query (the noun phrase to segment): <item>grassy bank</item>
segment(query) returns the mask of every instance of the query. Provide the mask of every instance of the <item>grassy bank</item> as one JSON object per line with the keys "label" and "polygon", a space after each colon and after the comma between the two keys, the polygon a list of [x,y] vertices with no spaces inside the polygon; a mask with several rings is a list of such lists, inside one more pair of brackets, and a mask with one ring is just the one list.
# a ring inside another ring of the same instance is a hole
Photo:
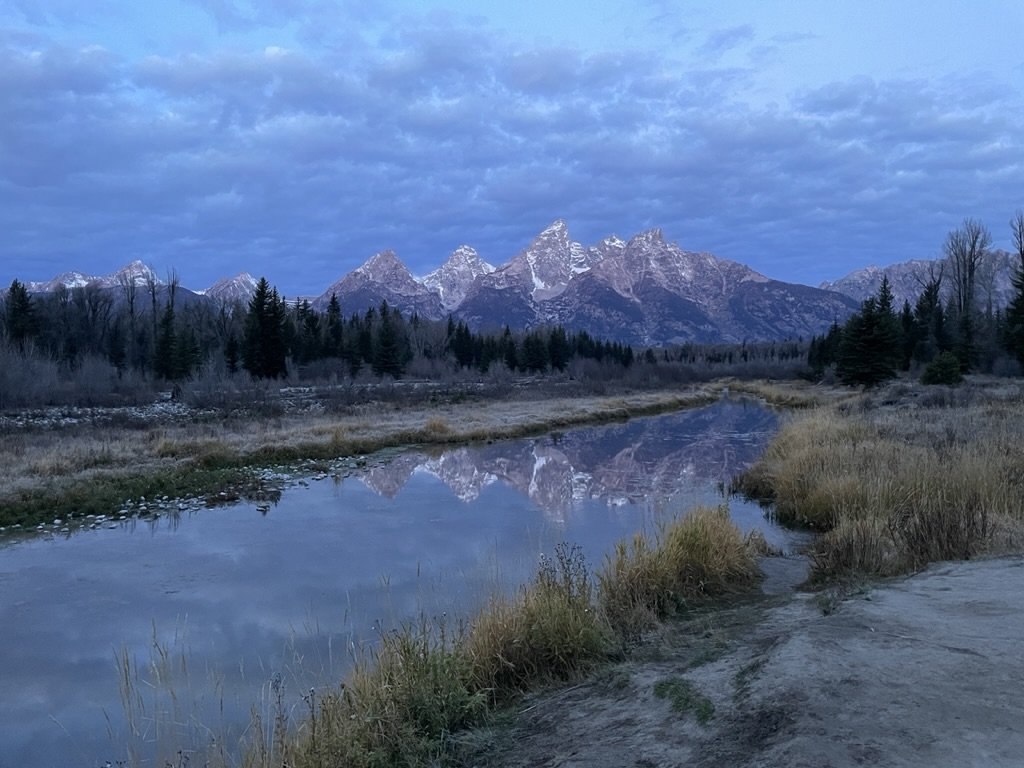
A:
{"label": "grassy bank", "polygon": [[6,479],[0,494],[0,526],[33,524],[113,512],[128,499],[162,496],[206,496],[243,485],[253,467],[365,454],[388,448],[420,444],[448,444],[529,436],[554,430],[657,414],[707,404],[720,396],[716,388],[699,388],[686,391],[649,392],[611,397],[525,399],[407,408],[378,404],[362,405],[343,415],[309,413],[250,419],[223,419],[207,413],[197,420],[167,423],[83,424],[62,428],[12,430],[0,440],[0,474]]}
{"label": "grassy bank", "polygon": [[698,509],[660,529],[652,539],[638,539],[620,546],[595,576],[577,548],[561,545],[550,559],[543,560],[533,581],[511,597],[495,598],[467,625],[423,620],[383,636],[375,652],[363,658],[337,691],[308,701],[309,711],[295,727],[278,718],[273,728],[257,722],[251,732],[261,735],[249,749],[246,764],[258,768],[286,765],[296,768],[419,766],[444,764],[454,757],[456,731],[485,719],[494,708],[537,685],[567,680],[624,651],[623,640],[634,632],[633,621],[638,615],[652,620],[718,597],[751,589],[760,579],[754,555],[723,509]]}
{"label": "grassy bank", "polygon": [[957,390],[897,383],[843,402],[797,414],[785,424],[760,461],[738,480],[738,487],[749,495],[772,501],[779,521],[809,527],[823,532],[811,551],[813,576],[822,580],[904,573],[938,560],[970,558],[985,553],[1021,548],[1024,511],[1024,393],[1018,383],[976,381]]}

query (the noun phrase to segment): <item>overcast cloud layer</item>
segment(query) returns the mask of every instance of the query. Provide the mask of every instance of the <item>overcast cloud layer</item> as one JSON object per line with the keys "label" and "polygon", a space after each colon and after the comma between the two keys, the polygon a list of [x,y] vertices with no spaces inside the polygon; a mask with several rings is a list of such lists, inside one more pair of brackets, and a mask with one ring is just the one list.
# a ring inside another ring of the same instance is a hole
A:
{"label": "overcast cloud layer", "polygon": [[494,264],[507,260],[554,218],[566,218],[573,238],[587,242],[657,226],[683,247],[741,261],[775,278],[815,284],[863,266],[938,255],[945,233],[969,215],[989,223],[998,246],[1008,244],[1008,218],[1024,204],[1024,14],[1015,3],[980,3],[969,24],[940,3],[895,31],[891,18],[857,24],[819,10],[766,21],[761,9],[682,13],[674,2],[649,2],[635,12],[617,2],[568,5],[580,23],[541,14],[484,18],[486,3],[190,0],[147,11],[129,0],[14,0],[0,19],[0,281],[46,279],[69,268],[102,275],[138,257],[162,271],[175,267],[186,286],[201,288],[242,269],[267,277],[289,295],[314,294],[379,250],[393,248],[416,274],[435,268],[458,244],[469,243]]}

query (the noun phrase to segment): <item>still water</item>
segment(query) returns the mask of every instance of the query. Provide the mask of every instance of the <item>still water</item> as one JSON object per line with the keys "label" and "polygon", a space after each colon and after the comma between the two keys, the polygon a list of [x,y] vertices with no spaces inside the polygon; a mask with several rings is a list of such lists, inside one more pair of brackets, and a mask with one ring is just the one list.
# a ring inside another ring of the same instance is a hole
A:
{"label": "still water", "polygon": [[[170,745],[219,737],[235,745],[254,705],[265,712],[280,690],[286,706],[302,711],[302,693],[336,683],[350,663],[352,646],[419,614],[467,616],[497,590],[508,590],[531,578],[540,556],[562,541],[579,544],[595,566],[615,542],[699,503],[724,504],[720,487],[755,460],[777,428],[775,413],[753,404],[726,400],[706,408],[548,436],[430,453],[411,451],[342,479],[326,479],[290,489],[266,512],[248,502],[150,521],[127,520],[113,529],[82,530],[65,537],[10,541],[0,547],[0,768],[28,766],[99,766],[120,761],[163,766]],[[757,505],[730,498],[731,515],[742,529],[761,528],[770,542],[791,549],[794,537],[768,523]],[[118,666],[128,661],[130,716],[126,713]]]}

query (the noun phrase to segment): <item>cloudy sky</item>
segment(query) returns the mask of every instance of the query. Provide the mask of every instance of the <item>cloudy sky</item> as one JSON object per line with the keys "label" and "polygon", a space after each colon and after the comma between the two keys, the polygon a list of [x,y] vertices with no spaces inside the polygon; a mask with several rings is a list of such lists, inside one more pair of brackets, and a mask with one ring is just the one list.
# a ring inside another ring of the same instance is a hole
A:
{"label": "cloudy sky", "polygon": [[989,224],[997,246],[1009,244],[1008,218],[1024,204],[1024,7],[1020,0],[899,0],[744,2],[737,0],[519,0],[512,2],[445,0],[4,0],[0,13],[0,281],[47,279],[68,268],[103,275],[138,257],[163,273],[174,267],[187,287],[200,288],[243,270],[267,277],[289,295],[315,294],[379,250],[392,248],[419,275],[437,266],[456,246],[468,242],[493,264],[508,260],[554,219],[565,218],[574,239],[591,244],[614,232],[624,238],[655,225],[681,246],[741,261],[774,278],[816,284],[861,266],[937,256],[946,233],[968,215]]}

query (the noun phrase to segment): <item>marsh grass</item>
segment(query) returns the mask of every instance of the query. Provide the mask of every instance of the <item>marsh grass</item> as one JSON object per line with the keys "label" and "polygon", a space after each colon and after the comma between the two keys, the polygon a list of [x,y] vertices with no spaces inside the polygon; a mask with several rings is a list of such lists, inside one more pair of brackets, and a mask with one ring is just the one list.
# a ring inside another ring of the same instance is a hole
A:
{"label": "marsh grass", "polygon": [[[452,764],[457,750],[457,732],[485,721],[503,704],[526,691],[576,678],[621,654],[613,604],[626,600],[645,605],[682,607],[690,600],[699,601],[756,584],[757,570],[752,555],[722,509],[703,509],[662,527],[655,541],[623,550],[622,559],[611,559],[597,575],[598,588],[579,547],[563,544],[540,562],[534,578],[511,596],[495,597],[468,623],[453,624],[445,618],[421,619],[380,636],[379,644],[358,650],[354,669],[337,689],[318,696],[312,691],[304,700],[308,708],[298,723],[271,711],[258,714],[250,731],[257,739],[251,742],[243,762],[252,768],[297,768],[421,766]],[[704,723],[715,711],[708,699],[695,694],[687,707]],[[616,585],[617,578],[634,578],[628,586]],[[635,570],[649,575],[636,580]],[[680,599],[666,597],[666,589]]]}
{"label": "marsh grass", "polygon": [[591,574],[579,547],[562,544],[555,548],[554,557],[542,559],[536,576],[532,582],[510,598],[496,597],[477,618],[467,639],[467,650],[472,661],[475,685],[489,692],[495,702],[546,682],[568,679],[607,658],[612,646],[608,627],[595,602]]}
{"label": "marsh grass", "polygon": [[0,436],[0,475],[6,479],[0,491],[0,525],[31,524],[73,514],[111,513],[131,497],[164,495],[210,495],[232,488],[254,467],[359,455],[407,445],[447,444],[531,436],[558,429],[662,413],[707,404],[719,396],[713,390],[700,388],[687,391],[648,392],[610,397],[522,399],[397,409],[378,403],[356,405],[343,415],[309,412],[262,418],[198,415],[194,421],[142,424],[137,420],[42,429],[13,430]]}
{"label": "marsh grass", "polygon": [[778,521],[825,532],[811,547],[812,576],[819,580],[904,573],[940,560],[973,558],[1001,545],[999,532],[1013,531],[1024,519],[1024,397],[1020,389],[1001,382],[962,390],[954,400],[911,385],[898,383],[837,407],[820,407],[789,420],[758,462],[734,483],[748,495],[772,501]]}
{"label": "marsh grass", "polygon": [[698,507],[679,519],[660,525],[652,538],[639,532],[631,541],[618,542],[598,576],[600,606],[610,625],[625,642],[632,641],[663,618],[688,606],[708,599],[749,590],[761,578],[754,553],[730,519],[727,508]]}

